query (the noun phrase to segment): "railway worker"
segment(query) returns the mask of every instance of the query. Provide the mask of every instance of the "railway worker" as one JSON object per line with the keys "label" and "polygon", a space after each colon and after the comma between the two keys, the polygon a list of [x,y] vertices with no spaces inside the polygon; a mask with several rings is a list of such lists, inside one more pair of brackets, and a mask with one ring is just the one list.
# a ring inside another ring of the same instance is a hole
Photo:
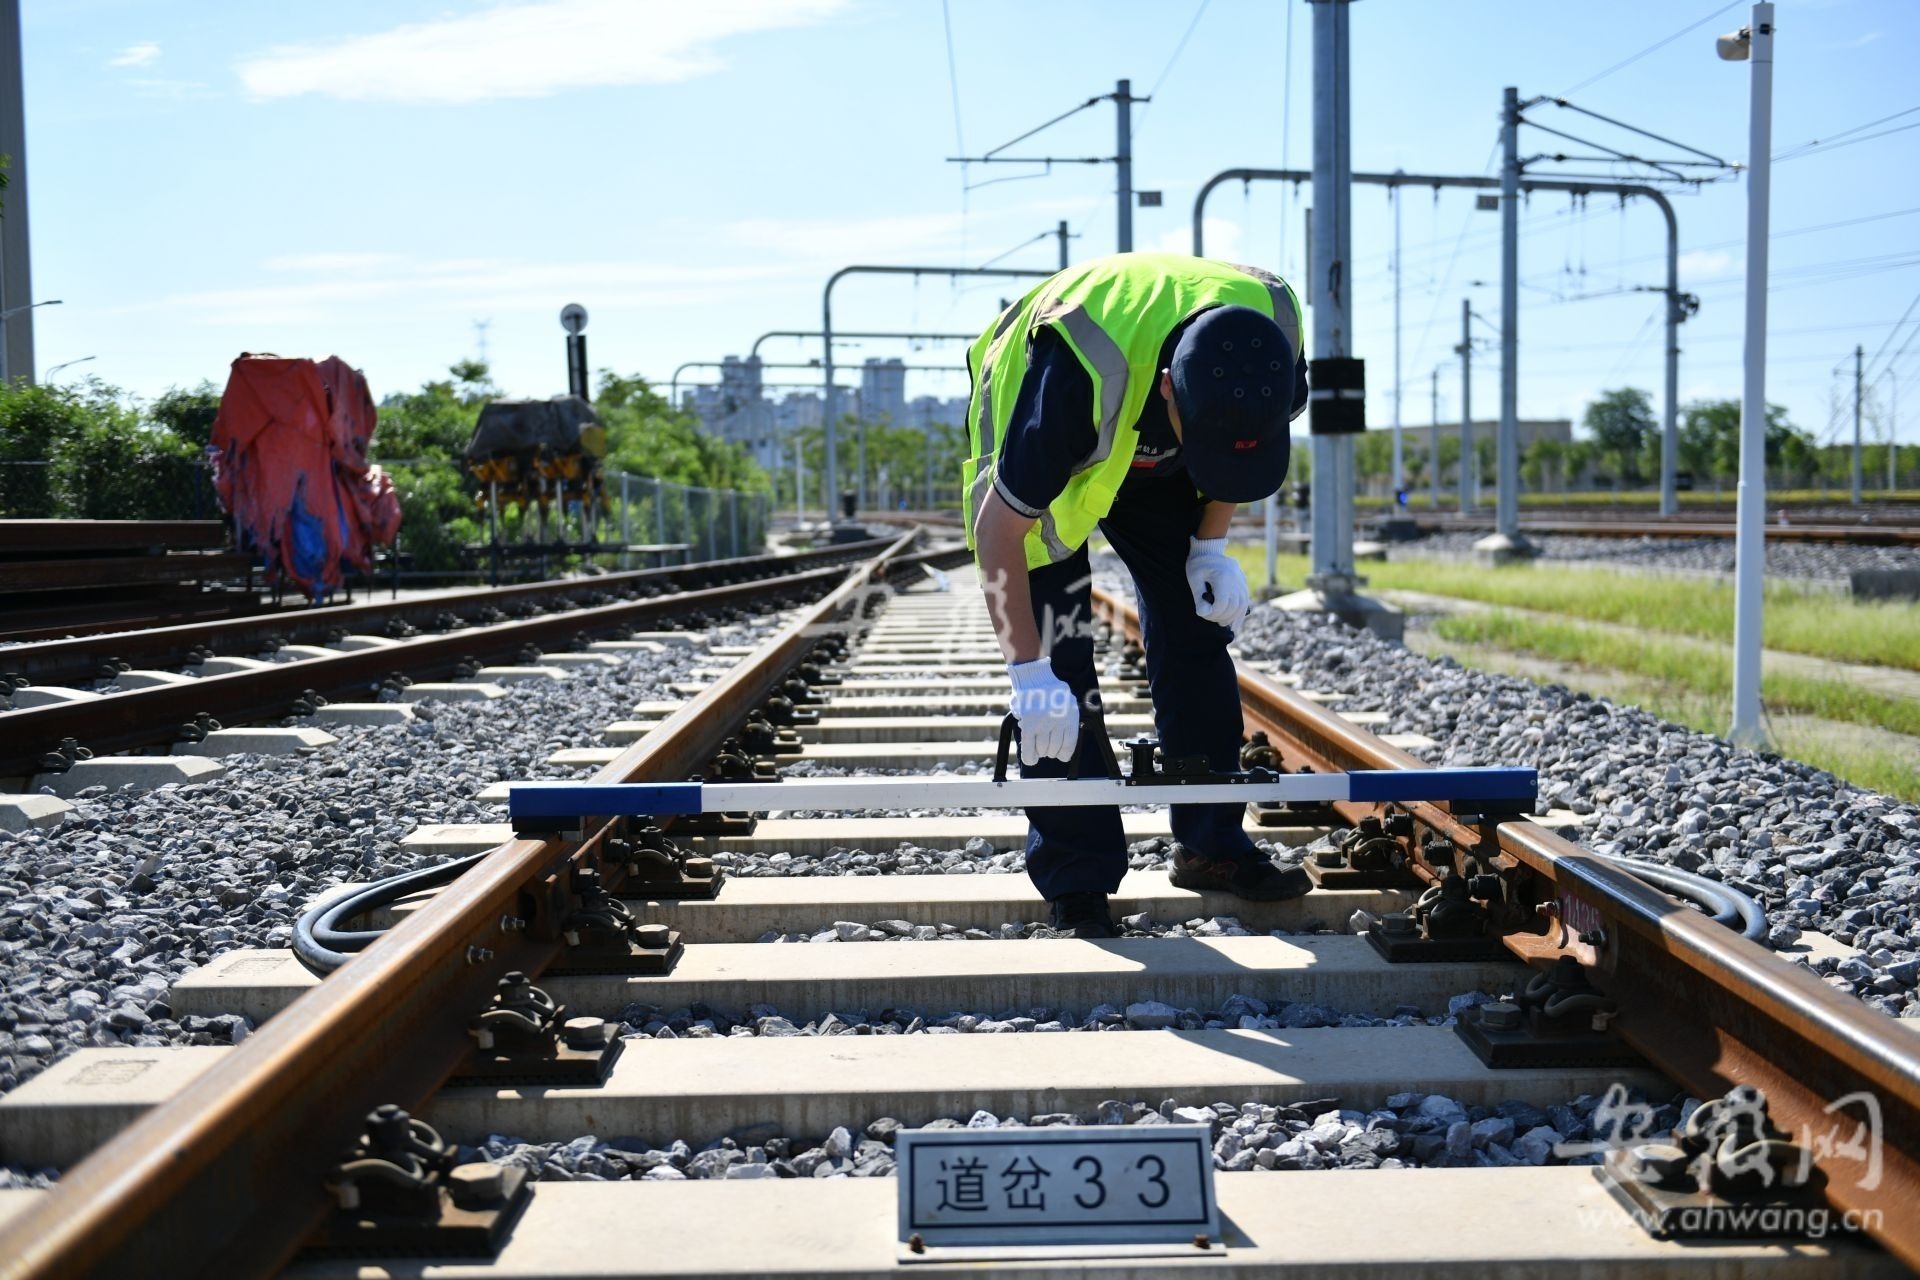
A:
{"label": "railway worker", "polygon": [[[1264,499],[1281,488],[1290,462],[1290,422],[1307,404],[1299,305],[1290,287],[1264,271],[1181,255],[1131,252],[1097,259],[1060,271],[1008,308],[970,349],[969,459],[963,469],[968,534],[1012,682],[1023,778],[1063,778],[1077,749],[1081,777],[1104,772],[1092,736],[1079,734],[1081,706],[1097,687],[1091,632],[1089,539],[1097,527],[1131,572],[1143,622],[1149,688],[1164,755],[1205,756],[1216,770],[1237,769],[1242,719],[1229,643],[1250,608],[1250,588],[1225,543],[1236,504]],[[1117,807],[1029,808],[1028,871],[1058,930],[1083,938],[1118,936],[1107,902],[1127,868],[1127,843]],[[1262,856],[1244,831],[1244,805],[1173,805],[1173,884],[1269,901],[1299,896],[1312,887],[1303,870],[1281,868]]]}

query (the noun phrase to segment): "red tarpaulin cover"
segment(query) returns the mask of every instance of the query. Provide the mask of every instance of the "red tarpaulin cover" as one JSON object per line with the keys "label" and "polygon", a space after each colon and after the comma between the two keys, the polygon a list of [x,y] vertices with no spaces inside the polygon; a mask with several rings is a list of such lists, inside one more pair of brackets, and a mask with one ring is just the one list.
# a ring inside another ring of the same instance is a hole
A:
{"label": "red tarpaulin cover", "polygon": [[236,519],[243,547],[263,554],[269,581],[288,580],[313,597],[340,586],[345,568],[367,569],[373,545],[392,542],[402,517],[390,477],[366,460],[378,415],[364,376],[337,356],[318,361],[245,353],[234,361],[211,437],[216,488],[223,506]]}

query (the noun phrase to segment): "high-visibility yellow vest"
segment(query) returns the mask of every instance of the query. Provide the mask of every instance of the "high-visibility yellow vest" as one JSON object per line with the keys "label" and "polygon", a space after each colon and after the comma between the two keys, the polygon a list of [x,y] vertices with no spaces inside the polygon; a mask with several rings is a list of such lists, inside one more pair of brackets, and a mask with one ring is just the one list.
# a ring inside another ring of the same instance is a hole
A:
{"label": "high-visibility yellow vest", "polygon": [[995,464],[1030,362],[1033,336],[1051,327],[1076,355],[1093,384],[1094,451],[1076,463],[1065,490],[1049,504],[1024,541],[1028,569],[1066,560],[1082,547],[1112,506],[1130,468],[1138,438],[1137,424],[1148,394],[1157,394],[1158,360],[1167,336],[1196,312],[1222,305],[1245,305],[1274,318],[1297,357],[1301,351],[1301,312],[1293,291],[1275,275],[1256,268],[1175,254],[1129,253],[1093,259],[1053,275],[1007,309],[968,351],[972,388],[968,412],[969,452],[962,476],[968,546],[975,547],[974,528],[986,497],[992,492]]}

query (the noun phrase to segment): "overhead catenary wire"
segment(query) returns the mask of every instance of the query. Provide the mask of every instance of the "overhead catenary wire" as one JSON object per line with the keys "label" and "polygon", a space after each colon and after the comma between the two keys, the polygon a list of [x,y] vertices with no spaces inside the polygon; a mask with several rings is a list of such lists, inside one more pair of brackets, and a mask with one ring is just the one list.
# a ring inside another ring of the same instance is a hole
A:
{"label": "overhead catenary wire", "polygon": [[[1860,132],[1920,111],[1920,105],[1902,110],[1850,128],[1824,139],[1814,139],[1774,154],[1771,159],[1775,162],[1796,158],[1818,148],[1831,147],[1850,138],[1854,141],[1866,141],[1870,138],[1853,138]],[[1870,136],[1876,138],[1920,125],[1910,124],[1897,129],[1884,131]]]}
{"label": "overhead catenary wire", "polygon": [[1920,121],[1831,144],[1821,144],[1782,158],[1782,160],[1798,159],[1810,154],[1824,154],[1853,145],[1920,128]]}
{"label": "overhead catenary wire", "polygon": [[[947,65],[949,74],[950,95],[957,154],[966,156],[963,131],[961,103],[957,73],[957,60],[953,37],[949,0],[942,0],[942,12]],[[967,235],[971,188],[967,163],[963,159],[961,167],[961,253],[964,259],[967,251]]]}
{"label": "overhead catenary wire", "polygon": [[[1180,38],[1168,60],[1146,95],[1149,100],[1156,98],[1209,7],[1211,0],[1200,0],[1193,17]],[[1134,118],[1132,126],[1133,136],[1137,140],[1151,106],[1144,106]]]}
{"label": "overhead catenary wire", "polygon": [[1731,0],[1691,23],[1619,62],[1567,89],[1561,96],[1568,96],[1611,76],[1725,13],[1739,7],[1746,0]]}

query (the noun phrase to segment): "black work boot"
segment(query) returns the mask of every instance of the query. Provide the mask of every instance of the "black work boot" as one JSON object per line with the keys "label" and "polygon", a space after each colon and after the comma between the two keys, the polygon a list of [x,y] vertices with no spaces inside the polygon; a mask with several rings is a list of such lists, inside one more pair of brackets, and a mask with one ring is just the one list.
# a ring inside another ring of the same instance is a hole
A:
{"label": "black work boot", "polygon": [[1111,918],[1107,894],[1099,892],[1076,892],[1063,894],[1050,900],[1050,923],[1055,932],[1076,938],[1099,939],[1120,937],[1120,931]]}
{"label": "black work boot", "polygon": [[1281,901],[1305,896],[1314,886],[1303,868],[1282,868],[1258,853],[1239,858],[1207,858],[1177,843],[1174,848],[1169,879],[1175,887],[1197,891],[1224,891],[1249,901]]}

